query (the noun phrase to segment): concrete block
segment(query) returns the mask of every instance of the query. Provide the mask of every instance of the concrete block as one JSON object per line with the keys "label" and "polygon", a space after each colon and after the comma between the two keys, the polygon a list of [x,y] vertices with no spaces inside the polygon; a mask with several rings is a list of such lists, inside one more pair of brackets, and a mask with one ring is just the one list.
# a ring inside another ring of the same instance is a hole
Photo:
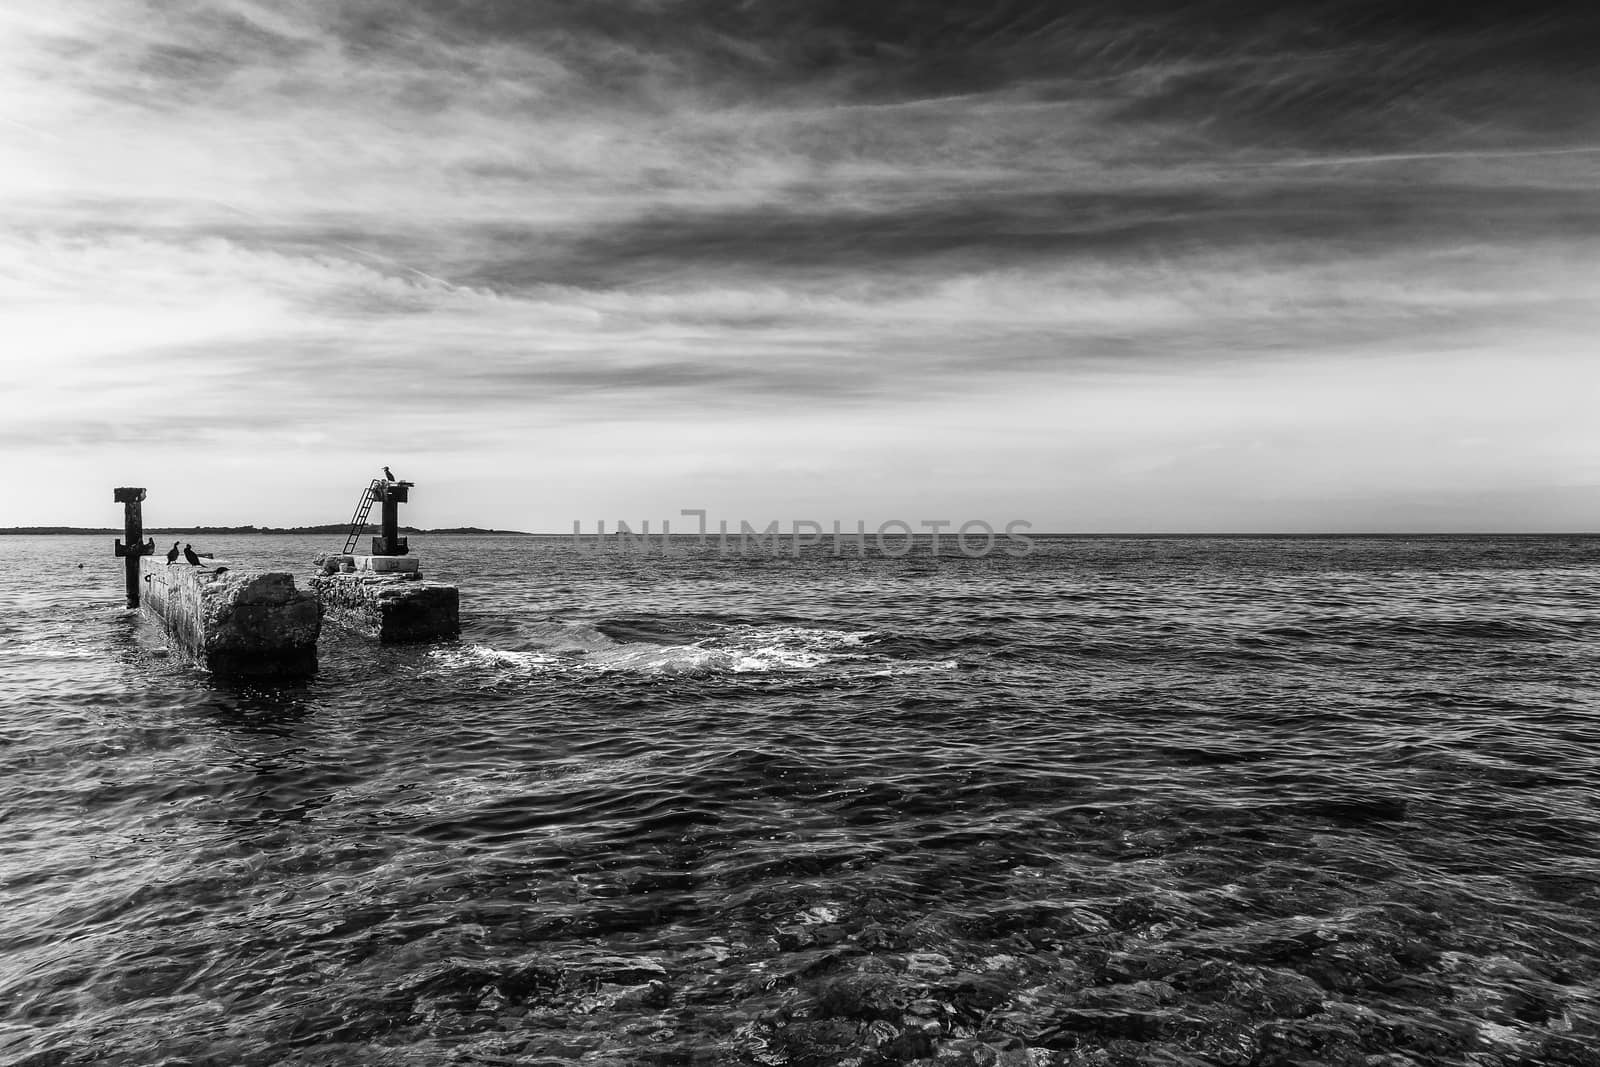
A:
{"label": "concrete block", "polygon": [[358,572],[353,574],[318,575],[309,580],[311,591],[321,603],[331,622],[386,643],[423,642],[450,639],[460,636],[459,592],[456,587],[422,580],[414,574]]}
{"label": "concrete block", "polygon": [[295,587],[293,576],[284,572],[238,571],[230,568],[218,575],[213,566],[192,566],[186,563],[167,564],[162,556],[141,558],[142,608],[162,622],[178,647],[216,674],[254,678],[287,678],[314,674],[317,667],[316,643],[321,629],[322,609],[316,597]]}
{"label": "concrete block", "polygon": [[359,556],[355,559],[357,571],[373,573],[420,573],[420,559],[414,556]]}

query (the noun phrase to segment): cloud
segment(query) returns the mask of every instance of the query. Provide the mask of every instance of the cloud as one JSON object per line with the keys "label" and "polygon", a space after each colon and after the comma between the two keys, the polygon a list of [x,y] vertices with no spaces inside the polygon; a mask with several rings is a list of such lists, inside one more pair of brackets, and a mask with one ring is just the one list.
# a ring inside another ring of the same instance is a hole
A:
{"label": "cloud", "polygon": [[[784,425],[795,434],[913,440],[953,421],[994,431],[979,453],[998,465],[1018,461],[989,405],[1058,404],[1117,382],[1116,416],[1161,446],[1117,438],[1136,467],[1184,446],[1217,427],[1169,397],[1171,382],[1230,382],[1245,396],[1282,367],[1330,367],[1380,383],[1382,368],[1438,367],[1488,351],[1578,377],[1572,340],[1595,329],[1597,84],[1577,43],[1595,16],[1579,9],[1486,24],[1466,6],[1424,17],[1377,5],[955,3],[907,6],[664,0],[601,3],[153,2],[18,3],[0,15],[0,131],[16,164],[0,170],[0,292],[18,362],[0,421],[8,448],[90,450],[184,442],[235,457],[288,440],[331,447],[351,414],[475,458],[587,426]],[[1505,388],[1457,399],[1490,422]],[[1140,396],[1162,419],[1134,417]],[[1391,417],[1375,395],[1364,417]]]}
{"label": "cloud", "polygon": [[540,285],[510,291],[441,282],[386,262],[259,248],[215,238],[181,241],[41,237],[2,247],[7,301],[31,309],[12,322],[38,360],[15,377],[18,397],[33,397],[13,426],[16,434],[92,440],[71,428],[92,411],[128,411],[108,441],[180,432],[170,407],[130,402],[180,389],[189,405],[236,429],[266,425],[249,417],[265,402],[279,425],[311,429],[379,395],[443,426],[467,411],[492,425],[496,412],[536,406],[548,419],[581,419],[602,406],[609,417],[735,407],[753,398],[780,397],[797,406],[905,405],[961,393],[971,380],[1067,381],[1105,375],[1161,375],[1227,360],[1315,359],[1320,352],[1370,346],[1432,346],[1492,329],[1582,327],[1600,289],[1595,271],[1568,271],[1557,245],[1525,251],[1506,282],[1506,263],[1490,245],[1308,260],[1288,249],[1266,259],[1258,249],[1225,249],[1173,259],[1126,256],[880,278],[883,256],[803,282],[676,274],[660,285],[604,288]]}

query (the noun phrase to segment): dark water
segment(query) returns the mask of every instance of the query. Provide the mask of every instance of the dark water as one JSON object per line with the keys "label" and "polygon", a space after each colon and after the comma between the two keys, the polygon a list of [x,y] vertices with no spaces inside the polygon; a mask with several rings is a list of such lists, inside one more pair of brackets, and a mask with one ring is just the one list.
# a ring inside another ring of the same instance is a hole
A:
{"label": "dark water", "polygon": [[[159,628],[121,609],[109,538],[0,538],[0,572],[0,1063],[333,1064],[1595,1064],[1600,1043],[1600,543],[1584,539],[1056,541],[1021,559],[577,555],[565,544],[509,539],[415,539],[431,575],[462,584],[467,629],[459,645],[389,649],[330,633],[315,682],[279,690],[229,688],[169,655]],[[320,541],[243,537],[204,545],[237,560],[304,569]]]}

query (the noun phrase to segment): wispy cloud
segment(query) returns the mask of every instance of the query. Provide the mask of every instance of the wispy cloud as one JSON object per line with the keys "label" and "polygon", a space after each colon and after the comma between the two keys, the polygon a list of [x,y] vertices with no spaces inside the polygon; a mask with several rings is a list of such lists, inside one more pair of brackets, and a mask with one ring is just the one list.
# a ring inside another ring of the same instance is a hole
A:
{"label": "wispy cloud", "polygon": [[[0,286],[12,354],[0,441],[39,457],[41,478],[77,492],[108,450],[203,449],[220,470],[261,449],[278,449],[284,485],[307,476],[353,418],[387,440],[407,436],[471,462],[595,423],[659,450],[661,429],[699,422],[739,434],[756,424],[884,444],[946,435],[951,424],[1002,428],[1001,410],[1022,400],[1076,412],[1076,397],[1114,390],[1123,420],[1141,403],[1165,420],[1117,443],[1137,470],[1218,429],[1208,416],[1165,401],[1172,383],[1251,426],[1226,396],[1272,397],[1281,368],[1335,367],[1375,383],[1308,438],[1336,458],[1312,480],[1324,488],[1371,480],[1384,462],[1353,430],[1383,420],[1393,373],[1504,360],[1493,386],[1450,395],[1494,427],[1516,366],[1587,382],[1576,342],[1596,329],[1600,85],[1575,42],[1595,18],[1584,12],[1488,25],[1466,11],[1405,19],[1378,5],[1158,5],[1135,17],[1112,5],[949,3],[912,20],[874,6],[669,0],[599,3],[52,3],[18,0],[0,18],[0,175]],[[1255,460],[1240,430],[1200,480],[1215,493]],[[1493,433],[1502,448],[1549,458],[1522,440],[1535,416],[1525,408]],[[1052,437],[1062,458],[1095,438],[1081,419]],[[1420,478],[1454,451],[1413,439]],[[1026,454],[991,439],[979,449],[998,468]],[[56,519],[69,499],[41,480],[40,497]],[[619,496],[639,482],[621,461],[611,471]],[[1041,500],[1065,476],[1036,470]],[[1587,478],[1581,456],[1551,480]]]}

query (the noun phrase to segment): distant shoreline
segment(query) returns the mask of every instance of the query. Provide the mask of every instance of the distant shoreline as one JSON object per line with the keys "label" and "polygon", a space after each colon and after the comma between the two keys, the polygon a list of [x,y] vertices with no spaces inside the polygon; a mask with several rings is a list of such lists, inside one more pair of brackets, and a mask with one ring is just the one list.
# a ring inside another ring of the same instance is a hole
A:
{"label": "distant shoreline", "polygon": [[[168,534],[223,535],[276,535],[343,536],[349,533],[350,528],[346,523],[305,527],[209,526],[149,527],[143,531],[148,535]],[[63,526],[22,526],[0,528],[0,535],[122,535],[123,528],[103,527],[90,528]],[[468,527],[424,529],[401,525],[397,532],[406,535],[494,535],[535,536],[522,531]],[[381,534],[381,528],[369,525],[363,532],[375,536]]]}
{"label": "distant shoreline", "polygon": [[[1239,540],[1466,539],[1501,538],[1598,538],[1600,531],[1533,532],[1493,531],[1489,532],[1295,532],[1109,533],[1029,532],[1030,539],[1135,540],[1230,539]],[[350,530],[346,524],[333,524],[308,527],[204,526],[145,528],[146,535],[265,535],[346,536]],[[402,526],[397,529],[401,535],[476,536],[511,536],[571,540],[573,533],[546,533],[474,527],[434,528],[430,529]],[[111,527],[21,526],[0,528],[0,535],[79,535],[116,536],[124,533],[123,529]],[[674,541],[694,542],[703,536],[697,533],[666,534]],[[584,543],[594,543],[595,533],[589,530],[580,535]],[[380,535],[382,530],[369,524],[362,535]],[[913,541],[928,540],[930,533],[912,533]],[[943,533],[941,540],[954,540],[955,534]],[[618,536],[615,532],[602,535],[608,541]],[[651,534],[655,542],[665,535]],[[903,535],[895,533],[892,539],[899,540]],[[704,535],[709,542],[717,535]],[[823,533],[824,540],[834,535]]]}

